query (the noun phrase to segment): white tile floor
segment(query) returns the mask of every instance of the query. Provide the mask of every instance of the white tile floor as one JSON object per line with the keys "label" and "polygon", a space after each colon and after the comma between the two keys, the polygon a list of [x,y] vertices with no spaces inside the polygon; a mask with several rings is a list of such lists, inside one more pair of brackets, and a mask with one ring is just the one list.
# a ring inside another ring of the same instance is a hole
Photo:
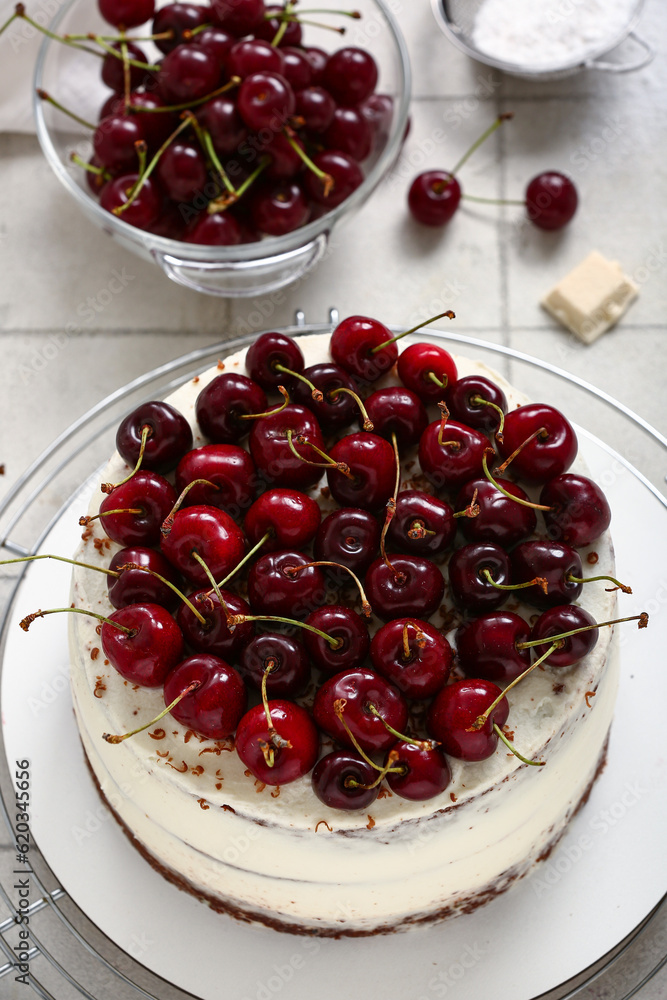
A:
{"label": "white tile floor", "polygon": [[[414,61],[413,127],[399,164],[374,197],[350,224],[335,233],[335,249],[310,279],[267,299],[234,303],[199,297],[169,283],[155,267],[131,257],[88,224],[66,200],[31,136],[0,135],[0,462],[5,468],[0,497],[52,437],[104,395],[167,358],[248,330],[290,323],[298,306],[314,321],[325,320],[329,307],[375,315],[391,324],[410,324],[450,306],[457,312],[456,330],[537,355],[602,387],[667,434],[664,388],[667,371],[667,187],[667,3],[648,0],[640,31],[659,50],[652,65],[635,75],[589,73],[542,85],[499,76],[450,47],[434,26],[429,3],[403,0],[398,13]],[[464,207],[443,232],[421,230],[406,217],[405,194],[411,175],[428,166],[451,167],[468,145],[500,110],[516,113],[463,170],[463,188],[476,195],[519,197],[529,177],[547,167],[571,172],[580,193],[580,209],[572,225],[560,234],[547,235],[521,222],[520,208]],[[591,347],[583,347],[561,330],[537,305],[541,295],[594,247],[619,261],[641,286],[640,296],[620,325]],[[624,424],[610,421],[606,429],[657,484],[662,484],[667,462]],[[658,1000],[667,994],[667,978],[663,975],[639,993],[641,1000]],[[619,997],[613,977],[585,994],[586,999]],[[27,993],[3,978],[0,995],[17,1000]],[[579,423],[605,424],[593,407],[578,412]],[[121,274],[125,286],[109,295],[110,281]],[[435,145],[430,140],[435,128],[443,128],[446,140]]]}

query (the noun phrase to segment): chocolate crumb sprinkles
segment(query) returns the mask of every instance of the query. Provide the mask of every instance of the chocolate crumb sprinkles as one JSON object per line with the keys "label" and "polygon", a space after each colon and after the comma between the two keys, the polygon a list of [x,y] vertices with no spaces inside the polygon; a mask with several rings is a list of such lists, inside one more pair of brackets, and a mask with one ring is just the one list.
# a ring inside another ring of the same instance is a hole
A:
{"label": "chocolate crumb sprinkles", "polygon": [[161,740],[166,737],[165,729],[157,728],[153,731],[148,734],[152,739],[157,740]]}
{"label": "chocolate crumb sprinkles", "polygon": [[94,647],[91,649],[90,656],[91,660],[95,661],[99,655],[100,651],[100,647]]}
{"label": "chocolate crumb sprinkles", "polygon": [[93,693],[96,698],[103,698],[103,692],[106,691],[106,686],[104,683],[102,676],[97,676],[96,681],[95,687]]}
{"label": "chocolate crumb sprinkles", "polygon": [[596,564],[599,560],[599,556],[597,552],[589,552],[586,558],[588,563],[592,565]]}
{"label": "chocolate crumb sprinkles", "polygon": [[320,825],[324,824],[324,825],[330,833],[334,829],[330,826],[326,820],[322,819],[316,824],[315,830],[316,834],[319,830]]}
{"label": "chocolate crumb sprinkles", "polygon": [[591,707],[589,699],[595,697],[596,693],[595,691],[587,691],[585,694],[585,699],[587,707],[590,709]]}

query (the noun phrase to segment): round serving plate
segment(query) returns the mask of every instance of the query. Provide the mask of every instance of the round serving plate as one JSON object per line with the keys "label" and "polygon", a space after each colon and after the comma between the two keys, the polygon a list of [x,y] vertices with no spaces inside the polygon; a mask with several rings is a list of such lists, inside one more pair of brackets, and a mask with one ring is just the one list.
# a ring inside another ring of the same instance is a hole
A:
{"label": "round serving plate", "polygon": [[[506,994],[517,1000],[565,1000],[570,997],[630,1000],[665,963],[667,948],[667,868],[662,836],[667,818],[667,770],[659,726],[649,722],[649,706],[667,699],[667,676],[661,668],[667,600],[665,498],[648,474],[664,467],[667,440],[615,400],[552,366],[504,347],[450,334],[431,332],[427,336],[453,350],[492,364],[535,398],[559,402],[567,414],[586,415],[586,430],[578,429],[583,456],[610,498],[619,577],[634,584],[635,595],[622,598],[624,614],[650,611],[651,626],[640,633],[630,625],[620,636],[622,679],[606,769],[554,853],[509,892],[476,911],[434,927],[386,937],[333,941],[294,936],[244,925],[214,913],[161,878],[130,845],[98,797],[83,760],[69,697],[66,615],[37,622],[27,637],[16,624],[28,611],[65,604],[70,574],[68,566],[46,560],[4,568],[0,700],[4,754],[0,755],[0,805],[13,842],[21,842],[15,796],[16,761],[30,760],[31,806],[29,866],[7,857],[0,889],[0,907],[11,915],[0,926],[0,978],[15,979],[16,948],[28,948],[28,981],[39,996],[169,1000],[233,998],[255,1000],[399,995],[414,1000]],[[255,338],[246,338],[193,352],[138,379],[99,404],[64,433],[37,460],[0,504],[0,541],[3,558],[42,551],[70,556],[79,537],[78,515],[85,510],[97,467],[112,452],[115,428],[121,416],[141,400],[167,394],[194,374]],[[22,939],[15,919],[22,881],[28,888],[29,939]],[[308,327],[300,314],[289,335],[329,331],[332,323]],[[588,427],[607,431],[597,437]]]}

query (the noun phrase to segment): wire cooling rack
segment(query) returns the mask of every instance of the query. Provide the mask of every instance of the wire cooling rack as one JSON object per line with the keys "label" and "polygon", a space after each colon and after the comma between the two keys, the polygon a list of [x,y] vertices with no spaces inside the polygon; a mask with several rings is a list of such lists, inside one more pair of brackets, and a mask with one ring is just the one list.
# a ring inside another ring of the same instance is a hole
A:
{"label": "wire cooling rack", "polygon": [[[113,995],[114,1000],[196,1000],[196,995],[170,985],[108,939],[72,900],[49,867],[36,844],[31,844],[28,864],[21,862],[19,848],[8,850],[0,865],[0,995],[7,996],[5,984],[21,980],[9,997],[20,996],[23,983],[44,1000],[102,1000]],[[245,337],[194,351],[157,368],[117,390],[73,423],[33,462],[0,503],[0,552],[5,558],[35,553],[102,457],[112,452],[116,426],[122,417],[143,400],[166,395],[197,372],[227,354],[249,344],[254,338]],[[599,389],[557,367],[507,347],[457,335],[428,330],[428,336],[449,346],[469,348],[505,369],[518,387],[534,388],[536,378],[558,383],[558,391],[581,401],[583,393],[591,405],[588,428],[607,440],[610,432],[626,444],[622,452],[634,460],[626,465],[666,507],[662,486],[667,439],[635,413]],[[608,1000],[632,1000],[667,963],[667,898],[663,900],[628,936],[594,965],[535,1000],[566,1000],[598,997],[600,986]],[[14,775],[10,773],[3,747],[0,756],[0,810],[12,844],[19,844],[21,830],[17,830]],[[0,677],[7,625],[13,602],[28,564],[19,564],[0,580]],[[302,312],[297,312],[294,326],[282,331],[291,335],[328,332],[337,321],[337,312],[332,309],[328,323],[309,325]],[[32,903],[23,910],[17,902],[17,885],[30,878]]]}

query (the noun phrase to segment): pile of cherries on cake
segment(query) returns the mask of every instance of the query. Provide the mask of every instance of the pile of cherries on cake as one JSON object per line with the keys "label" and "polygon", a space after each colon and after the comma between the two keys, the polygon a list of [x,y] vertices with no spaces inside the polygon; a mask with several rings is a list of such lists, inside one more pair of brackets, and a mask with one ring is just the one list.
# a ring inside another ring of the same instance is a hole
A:
{"label": "pile of cherries on cake", "polygon": [[[331,334],[331,360],[306,367],[298,342],[280,333],[263,333],[246,353],[247,374],[222,369],[198,394],[195,416],[209,444],[194,448],[190,423],[165,401],[142,404],[123,421],[117,433],[117,449],[134,470],[123,484],[106,484],[98,517],[108,536],[122,546],[106,569],[110,601],[117,610],[99,628],[104,654],[124,678],[139,685],[164,688],[164,702],[179,723],[214,741],[232,737],[239,756],[254,778],[271,785],[285,784],[311,772],[314,791],[328,805],[342,809],[367,808],[384,786],[409,799],[427,799],[444,791],[451,779],[448,756],[474,762],[488,758],[507,737],[508,703],[500,686],[519,680],[539,663],[558,669],[575,663],[593,648],[599,634],[593,617],[575,603],[585,585],[578,547],[588,545],[608,527],[611,513],[603,493],[589,478],[567,472],[577,453],[576,433],[558,409],[533,402],[508,411],[504,391],[482,374],[458,378],[454,358],[434,343],[413,343],[400,354],[391,330],[375,319],[353,316],[342,321]],[[455,654],[446,637],[445,583],[459,611]],[[540,612],[533,624],[502,605],[515,592]],[[337,505],[324,519],[314,493]],[[522,484],[537,492],[543,523]],[[370,639],[369,615],[383,622]],[[443,629],[428,621],[442,609]],[[408,464],[415,475],[400,489]],[[104,736],[115,743],[134,734]],[[332,748],[320,758],[320,740]]]}
{"label": "pile of cherries on cake", "polygon": [[[170,238],[206,245],[232,245],[260,240],[262,234],[281,237],[342,203],[364,180],[361,163],[385,146],[393,117],[393,98],[375,92],[379,69],[367,50],[350,46],[331,53],[303,44],[302,27],[295,3],[265,8],[264,0],[214,0],[201,4],[176,2],[155,11],[155,0],[98,0],[104,18],[122,32],[115,41],[103,39],[102,80],[113,91],[104,104],[93,137],[94,156],[86,166],[89,185],[104,208],[133,226]],[[153,18],[149,37],[165,56],[151,64],[140,41],[125,40],[125,28],[134,28]]]}

